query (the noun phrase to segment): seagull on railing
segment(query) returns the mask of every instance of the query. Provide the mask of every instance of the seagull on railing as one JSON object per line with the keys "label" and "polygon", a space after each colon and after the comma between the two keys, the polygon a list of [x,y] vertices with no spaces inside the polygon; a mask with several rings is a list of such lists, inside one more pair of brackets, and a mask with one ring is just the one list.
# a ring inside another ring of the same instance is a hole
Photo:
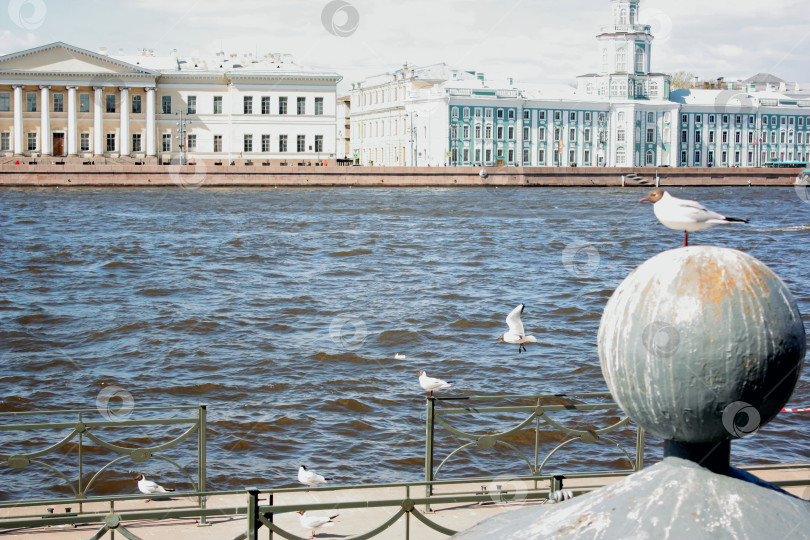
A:
{"label": "seagull on railing", "polygon": [[504,334],[502,334],[496,338],[496,341],[502,340],[506,343],[519,345],[519,353],[526,350],[525,343],[536,343],[537,339],[533,336],[525,334],[524,328],[521,319],[521,314],[525,308],[524,304],[520,304],[510,312],[506,319],[509,330]]}
{"label": "seagull on railing", "polygon": [[[161,486],[155,482],[146,479],[145,475],[140,474],[135,477],[135,479],[138,483],[138,488],[141,493],[146,494],[160,494],[176,491],[172,488],[168,489]],[[145,502],[149,502],[152,500],[148,498]]]}
{"label": "seagull on railing", "polygon": [[315,538],[316,530],[324,526],[332,526],[333,520],[339,516],[339,514],[330,517],[324,516],[314,516],[310,515],[305,511],[299,511],[296,513],[300,514],[300,523],[303,528],[312,529],[311,539]]}
{"label": "seagull on railing", "polygon": [[425,390],[430,392],[429,397],[433,397],[433,391],[448,388],[452,385],[443,380],[427,376],[426,372],[422,370],[414,372],[419,376],[419,382],[421,387]]}
{"label": "seagull on railing", "polygon": [[299,482],[307,486],[311,486],[319,484],[324,483],[328,480],[331,480],[331,478],[326,478],[318,474],[313,471],[307,470],[307,467],[305,465],[301,465],[298,472],[298,478]]}
{"label": "seagull on railing", "polygon": [[749,223],[748,219],[724,216],[708,210],[702,205],[695,201],[677,198],[660,189],[655,189],[646,197],[638,202],[644,202],[648,201],[654,203],[654,213],[657,219],[665,226],[671,229],[684,231],[683,247],[688,247],[688,232],[701,230],[717,224],[736,223]]}

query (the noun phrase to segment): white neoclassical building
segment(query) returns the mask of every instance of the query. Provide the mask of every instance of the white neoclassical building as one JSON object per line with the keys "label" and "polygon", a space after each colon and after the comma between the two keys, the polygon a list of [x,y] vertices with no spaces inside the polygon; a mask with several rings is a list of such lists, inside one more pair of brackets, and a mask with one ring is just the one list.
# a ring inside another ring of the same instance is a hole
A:
{"label": "white neoclassical building", "polygon": [[185,153],[188,160],[241,161],[264,160],[297,162],[323,160],[335,157],[336,124],[335,120],[336,86],[341,77],[336,73],[308,69],[294,63],[289,55],[272,54],[261,57],[218,54],[210,57],[155,56],[154,51],[140,50],[134,55],[108,55],[106,51],[93,52],[59,42],[0,57],[0,154],[12,159],[19,156],[64,158],[69,160],[168,161]]}
{"label": "white neoclassical building", "polygon": [[[758,166],[780,161],[810,162],[810,100],[783,92],[783,86],[749,84],[736,90],[670,90],[670,76],[651,70],[654,38],[639,9],[640,0],[610,0],[610,18],[597,35],[598,71],[579,76],[575,85],[514,85],[512,80],[492,82],[476,71],[464,71],[441,64],[423,67],[407,67],[351,84],[351,151],[356,161],[363,164],[396,165],[649,166]],[[761,74],[751,80],[780,81],[777,77]]]}

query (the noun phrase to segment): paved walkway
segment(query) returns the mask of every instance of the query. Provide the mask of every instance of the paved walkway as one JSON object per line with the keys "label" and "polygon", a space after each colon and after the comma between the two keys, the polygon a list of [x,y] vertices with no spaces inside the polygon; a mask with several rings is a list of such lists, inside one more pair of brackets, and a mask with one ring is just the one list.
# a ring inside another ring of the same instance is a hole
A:
{"label": "paved walkway", "polygon": [[[246,517],[242,515],[209,518],[207,527],[198,526],[195,518],[149,521],[125,521],[124,526],[142,539],[201,540],[229,540],[246,531]],[[500,485],[514,501],[500,502],[495,494],[488,503],[461,503],[436,506],[427,517],[439,524],[454,530],[463,530],[486,518],[521,506],[542,504],[542,502],[521,500],[521,491],[535,486],[521,482],[505,482]],[[276,494],[274,500],[275,505],[394,499],[405,499],[405,487],[302,492]],[[320,530],[316,538],[329,539],[349,538],[366,532],[381,524],[396,513],[398,508],[366,508],[342,510],[334,525]],[[0,530],[2,538],[61,540],[86,540],[101,528],[101,524],[74,526],[69,525],[20,530]],[[799,480],[804,485],[788,487],[787,491],[804,498],[810,498],[810,468],[752,471],[766,481]],[[174,508],[185,503],[192,505],[192,501],[176,497],[168,501],[123,501],[115,504],[116,511],[140,509]],[[281,528],[295,535],[308,538],[312,532],[301,527],[297,513],[277,514],[273,521]],[[410,529],[410,538],[422,540],[441,539],[445,536],[429,528],[411,516],[407,525]],[[227,495],[209,498],[207,508],[222,508],[247,506],[247,495]],[[599,478],[584,480],[565,480],[564,489],[589,490],[617,481],[621,478]],[[406,537],[406,517],[405,516],[376,538],[386,540],[399,540]],[[434,490],[437,495],[453,492],[481,492],[481,484],[441,485]],[[31,507],[24,509],[4,509],[0,516],[6,517],[45,512],[45,508]],[[109,504],[84,504],[84,510],[109,511]],[[411,487],[410,497],[424,496],[424,488]],[[258,538],[269,539],[269,531],[264,527]],[[490,493],[497,490],[494,482],[487,487]],[[328,515],[329,511],[316,511],[315,515]],[[266,495],[260,495],[261,504],[266,504]],[[113,538],[120,539],[124,536],[117,532]],[[540,489],[548,486],[546,482],[538,484]],[[64,508],[55,508],[55,513],[64,512]],[[421,512],[425,507],[417,507]]]}

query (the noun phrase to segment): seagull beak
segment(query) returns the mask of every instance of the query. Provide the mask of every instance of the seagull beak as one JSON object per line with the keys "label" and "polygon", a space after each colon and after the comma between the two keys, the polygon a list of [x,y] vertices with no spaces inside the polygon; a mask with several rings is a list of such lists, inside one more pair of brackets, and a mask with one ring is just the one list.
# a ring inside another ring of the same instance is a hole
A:
{"label": "seagull beak", "polygon": [[649,202],[650,200],[648,195],[647,197],[641,199],[637,202]]}

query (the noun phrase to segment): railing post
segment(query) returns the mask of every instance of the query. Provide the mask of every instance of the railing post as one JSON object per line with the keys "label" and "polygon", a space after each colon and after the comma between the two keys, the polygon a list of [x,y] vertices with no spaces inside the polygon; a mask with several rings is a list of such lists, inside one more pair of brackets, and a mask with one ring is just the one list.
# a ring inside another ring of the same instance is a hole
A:
{"label": "railing post", "polygon": [[644,453],[645,435],[645,431],[643,427],[639,426],[637,428],[636,453],[635,471],[637,472],[643,470],[644,460]]}
{"label": "railing post", "polygon": [[[433,479],[433,453],[435,400],[432,396],[427,398],[426,409],[426,435],[425,458],[425,481],[430,483]],[[432,484],[426,484],[426,497],[432,496]],[[431,511],[429,503],[425,507],[427,512]]]}
{"label": "railing post", "polygon": [[[411,512],[406,512],[405,517],[405,540],[409,540],[410,536],[410,520]],[[406,490],[406,499],[410,499],[410,486],[405,486]]]}
{"label": "railing post", "polygon": [[247,536],[246,540],[258,540],[258,531],[261,526],[259,519],[258,521],[259,505],[258,496],[260,492],[257,488],[249,487],[251,488],[246,488],[248,497],[247,498],[247,513],[246,517],[247,525]]}
{"label": "railing post", "polygon": [[[268,498],[268,505],[272,507],[274,503],[274,496],[273,492],[270,492]],[[268,519],[270,523],[274,523],[273,520],[273,512],[269,512],[267,516]],[[272,529],[270,529],[269,532],[269,540],[273,540],[273,534],[274,534]]]}
{"label": "railing post", "polygon": [[[83,431],[80,431],[78,435],[78,491],[80,496],[84,496],[83,489],[83,465],[82,461],[83,457],[82,451],[83,443]],[[78,423],[82,425],[82,414],[80,411],[78,414]],[[83,510],[83,505],[80,501],[79,506],[79,513],[81,514]]]}
{"label": "railing post", "polygon": [[[206,442],[207,420],[207,406],[204,404],[199,404],[198,419],[199,424],[198,431],[198,491],[205,494],[207,488],[206,483]],[[204,510],[206,507],[206,496],[200,495],[198,503],[200,508]],[[203,526],[207,525],[205,515],[200,515],[199,525]]]}

